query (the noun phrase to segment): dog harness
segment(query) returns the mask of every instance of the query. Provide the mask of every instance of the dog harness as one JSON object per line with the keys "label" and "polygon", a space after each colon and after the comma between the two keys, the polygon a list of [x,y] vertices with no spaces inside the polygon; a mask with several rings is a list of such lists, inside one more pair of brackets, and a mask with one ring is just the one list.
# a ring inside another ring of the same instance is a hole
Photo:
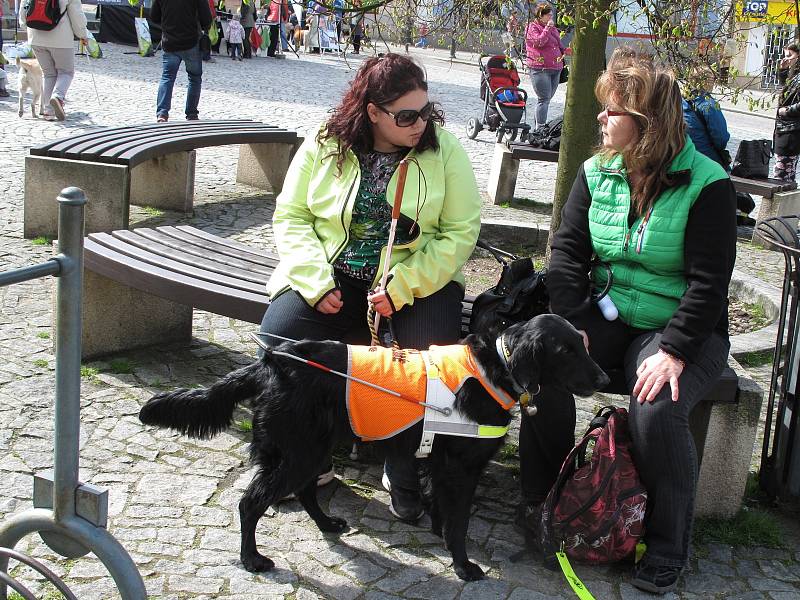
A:
{"label": "dog harness", "polygon": [[435,434],[485,438],[498,438],[507,434],[508,426],[491,426],[478,424],[459,412],[455,406],[455,395],[467,379],[475,378],[504,410],[510,410],[516,400],[504,391],[493,386],[475,361],[468,346],[454,345],[449,346],[432,346],[428,351],[402,350],[381,347],[348,346],[348,375],[398,392],[406,398],[414,398],[417,403],[385,393],[351,379],[347,381],[346,394],[348,415],[353,432],[364,440],[382,440],[397,434],[424,419],[422,440],[417,456],[424,456],[430,453]]}

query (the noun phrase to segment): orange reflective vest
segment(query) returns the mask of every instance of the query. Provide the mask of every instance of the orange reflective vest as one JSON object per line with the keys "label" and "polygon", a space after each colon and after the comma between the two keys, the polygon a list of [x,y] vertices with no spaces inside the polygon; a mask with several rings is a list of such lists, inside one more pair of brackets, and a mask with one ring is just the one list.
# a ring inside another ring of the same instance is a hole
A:
{"label": "orange reflective vest", "polygon": [[426,360],[435,367],[442,382],[455,395],[469,377],[476,378],[493,398],[507,411],[514,405],[515,399],[492,385],[476,364],[468,346],[462,345],[446,346],[431,346],[428,351],[406,350],[396,350],[382,347],[348,346],[348,374],[352,376],[397,392],[415,402],[393,396],[352,380],[348,380],[346,393],[348,414],[353,432],[364,440],[375,440],[386,439],[412,426],[421,420],[425,413],[425,407],[418,402],[426,402],[427,376]]}

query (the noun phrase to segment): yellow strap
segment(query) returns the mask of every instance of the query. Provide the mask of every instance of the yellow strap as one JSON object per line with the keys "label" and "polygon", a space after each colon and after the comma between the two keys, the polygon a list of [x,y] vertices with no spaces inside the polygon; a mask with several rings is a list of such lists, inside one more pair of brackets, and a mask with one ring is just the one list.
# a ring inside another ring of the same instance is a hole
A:
{"label": "yellow strap", "polygon": [[569,584],[580,600],[595,600],[593,596],[574,572],[564,551],[555,552],[562,571]]}
{"label": "yellow strap", "polygon": [[638,563],[646,552],[647,546],[644,541],[639,541],[636,546],[635,553],[635,563]]}
{"label": "yellow strap", "polygon": [[478,425],[478,437],[496,438],[504,436],[508,432],[509,426],[500,426]]}

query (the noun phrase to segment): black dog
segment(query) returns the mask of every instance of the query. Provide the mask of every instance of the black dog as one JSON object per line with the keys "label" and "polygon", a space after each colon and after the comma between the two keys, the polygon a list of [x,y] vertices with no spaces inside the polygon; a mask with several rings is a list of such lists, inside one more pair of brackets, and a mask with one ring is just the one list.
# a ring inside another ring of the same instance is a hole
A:
{"label": "black dog", "polygon": [[[253,439],[250,449],[251,461],[260,467],[240,501],[242,563],[248,571],[266,571],[274,566],[273,561],[257,552],[255,536],[256,524],[270,505],[293,492],[322,532],[342,532],[347,526],[344,520],[324,514],[316,499],[316,479],[335,445],[353,440],[345,399],[345,379],[268,351],[262,359],[230,374],[207,389],[180,390],[155,396],[142,407],[139,417],[143,423],[175,429],[187,435],[202,438],[211,437],[230,425],[235,406],[250,398],[253,411]],[[509,392],[521,386],[535,395],[541,384],[557,381],[576,394],[587,396],[608,384],[608,378],[587,354],[580,334],[566,320],[554,315],[541,315],[525,323],[513,325],[502,334],[510,356],[505,361],[491,336],[470,334],[465,341],[479,366],[493,386]],[[482,470],[503,442],[503,438],[485,439],[437,435],[429,461],[434,497],[431,515],[433,533],[444,537],[459,578],[473,580],[484,577],[481,568],[468,560],[465,547],[472,499]],[[511,417],[476,379],[469,378],[457,393],[455,407],[478,423],[506,427]],[[273,350],[285,352],[346,372],[348,356],[346,344],[330,341],[285,342]],[[391,452],[414,452],[421,439],[422,422],[387,440]]]}

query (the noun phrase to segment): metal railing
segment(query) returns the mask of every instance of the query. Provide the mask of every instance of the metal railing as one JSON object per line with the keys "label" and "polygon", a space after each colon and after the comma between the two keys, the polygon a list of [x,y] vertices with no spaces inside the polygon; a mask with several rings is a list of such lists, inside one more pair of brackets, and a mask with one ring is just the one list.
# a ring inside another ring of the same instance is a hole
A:
{"label": "metal railing", "polygon": [[[65,188],[57,199],[59,206],[58,255],[43,263],[0,273],[0,287],[51,275],[58,277],[55,332],[56,339],[54,461],[53,474],[34,474],[33,508],[10,518],[0,525],[0,549],[11,549],[0,551],[0,600],[6,600],[7,585],[17,589],[8,574],[9,558],[19,559],[20,554],[12,550],[26,534],[37,532],[51,549],[67,558],[76,558],[92,552],[101,560],[113,578],[124,600],[145,600],[146,592],[142,578],[135,564],[124,548],[106,529],[108,497],[107,491],[78,481],[80,418],[80,373],[82,318],[83,235],[86,195],[79,188]],[[64,584],[53,574],[42,573],[58,587]]]}
{"label": "metal railing", "polygon": [[800,439],[797,432],[800,395],[800,321],[797,314],[800,309],[800,241],[797,230],[798,215],[768,218],[758,223],[756,229],[759,236],[769,244],[782,251],[785,261],[785,269],[776,343],[774,350],[771,379],[769,391],[759,477],[760,486],[771,495],[777,497],[800,496]]}

